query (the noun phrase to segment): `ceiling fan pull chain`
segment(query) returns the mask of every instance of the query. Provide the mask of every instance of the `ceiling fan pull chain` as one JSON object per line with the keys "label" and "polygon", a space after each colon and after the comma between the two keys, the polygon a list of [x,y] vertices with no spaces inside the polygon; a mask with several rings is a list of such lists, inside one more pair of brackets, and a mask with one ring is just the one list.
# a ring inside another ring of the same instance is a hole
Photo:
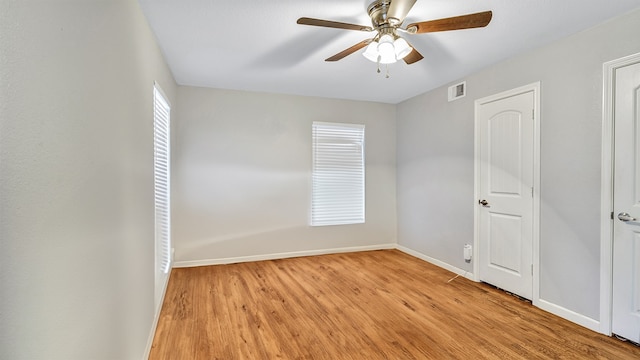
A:
{"label": "ceiling fan pull chain", "polygon": [[386,73],[385,78],[389,78],[390,77],[389,74],[389,66],[390,65],[386,64]]}
{"label": "ceiling fan pull chain", "polygon": [[380,63],[381,57],[380,54],[377,58],[377,73],[381,73],[380,67]]}

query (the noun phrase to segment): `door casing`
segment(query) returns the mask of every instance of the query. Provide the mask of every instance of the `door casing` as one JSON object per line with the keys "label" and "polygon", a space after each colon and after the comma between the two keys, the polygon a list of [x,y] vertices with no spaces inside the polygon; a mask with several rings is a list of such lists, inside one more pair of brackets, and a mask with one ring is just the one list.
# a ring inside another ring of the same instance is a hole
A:
{"label": "door casing", "polygon": [[533,92],[534,97],[533,162],[533,186],[534,190],[533,197],[533,232],[532,236],[533,276],[532,303],[539,307],[539,234],[540,212],[540,86],[540,82],[530,84],[487,97],[475,101],[475,112],[474,116],[475,122],[474,191],[474,216],[473,279],[480,282],[479,273],[479,263],[480,213],[480,209],[477,204],[480,194],[480,166],[481,162],[480,155],[481,134],[480,130],[478,109],[483,104],[505,98],[529,92]]}
{"label": "door casing", "polygon": [[612,331],[613,261],[613,221],[610,217],[614,210],[613,206],[614,146],[614,88],[615,73],[617,69],[640,62],[640,53],[607,62],[603,64],[603,110],[602,135],[601,182],[601,227],[600,286],[600,302],[599,331],[604,334],[611,335]]}

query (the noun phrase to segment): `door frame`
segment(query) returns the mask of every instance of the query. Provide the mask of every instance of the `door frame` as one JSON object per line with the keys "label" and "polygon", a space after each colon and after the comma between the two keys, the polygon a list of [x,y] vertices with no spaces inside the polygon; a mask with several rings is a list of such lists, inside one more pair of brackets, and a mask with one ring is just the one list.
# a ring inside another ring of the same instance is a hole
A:
{"label": "door frame", "polygon": [[640,52],[625,57],[607,62],[603,64],[603,103],[601,177],[601,221],[600,226],[601,232],[600,281],[600,332],[610,336],[612,332],[613,262],[613,221],[612,216],[614,209],[613,199],[614,191],[613,187],[614,173],[614,148],[615,144],[614,133],[614,100],[615,73],[617,69],[640,62]]}
{"label": "door frame", "polygon": [[540,97],[541,82],[536,82],[523,86],[479,99],[475,100],[474,117],[475,124],[474,135],[475,144],[474,151],[474,226],[473,267],[473,277],[474,281],[480,281],[479,268],[480,209],[477,203],[480,193],[480,138],[481,134],[480,130],[478,112],[481,105],[501,99],[518,95],[529,92],[533,92],[534,100],[533,159],[533,186],[534,190],[533,194],[532,227],[533,227],[532,236],[533,275],[532,278],[533,285],[532,294],[532,304],[538,306],[539,304],[539,245],[540,203]]}

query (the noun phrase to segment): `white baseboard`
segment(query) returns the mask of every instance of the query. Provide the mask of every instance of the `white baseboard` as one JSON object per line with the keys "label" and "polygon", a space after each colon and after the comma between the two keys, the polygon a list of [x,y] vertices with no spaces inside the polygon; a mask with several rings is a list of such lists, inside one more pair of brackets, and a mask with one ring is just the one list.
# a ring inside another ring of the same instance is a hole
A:
{"label": "white baseboard", "polygon": [[366,251],[388,249],[392,249],[396,248],[396,244],[391,243],[386,244],[340,248],[300,251],[296,252],[278,253],[259,255],[227,258],[185,261],[179,261],[174,263],[173,268],[204,266],[227,264],[269,260],[309,256],[322,255],[340,253]]}
{"label": "white baseboard", "polygon": [[537,306],[541,309],[560,317],[589,329],[596,332],[601,332],[600,326],[600,322],[588,317],[567,309],[563,307],[542,299],[537,300]]}
{"label": "white baseboard", "polygon": [[[601,329],[600,322],[598,321],[542,299],[538,299],[533,305],[543,310],[589,329],[596,332],[602,332]],[[408,254],[450,271],[457,274],[463,275],[470,280],[474,280],[473,274],[436,259],[432,258],[428,256],[397,244],[397,249]]]}
{"label": "white baseboard", "polygon": [[413,250],[397,244],[395,248],[407,254],[425,261],[452,272],[459,275],[463,276],[468,279],[474,281],[473,273],[456,267],[444,262],[428,256]]}

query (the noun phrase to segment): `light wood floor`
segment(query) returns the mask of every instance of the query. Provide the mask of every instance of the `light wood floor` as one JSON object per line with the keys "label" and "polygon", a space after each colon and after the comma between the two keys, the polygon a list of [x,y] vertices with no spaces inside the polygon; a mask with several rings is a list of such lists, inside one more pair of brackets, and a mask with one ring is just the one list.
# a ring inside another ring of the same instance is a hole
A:
{"label": "light wood floor", "polygon": [[640,348],[596,333],[554,316],[499,290],[459,277],[448,283],[454,274],[396,250],[375,251],[203,267],[173,269],[152,349],[150,359],[332,359],[640,359]]}

